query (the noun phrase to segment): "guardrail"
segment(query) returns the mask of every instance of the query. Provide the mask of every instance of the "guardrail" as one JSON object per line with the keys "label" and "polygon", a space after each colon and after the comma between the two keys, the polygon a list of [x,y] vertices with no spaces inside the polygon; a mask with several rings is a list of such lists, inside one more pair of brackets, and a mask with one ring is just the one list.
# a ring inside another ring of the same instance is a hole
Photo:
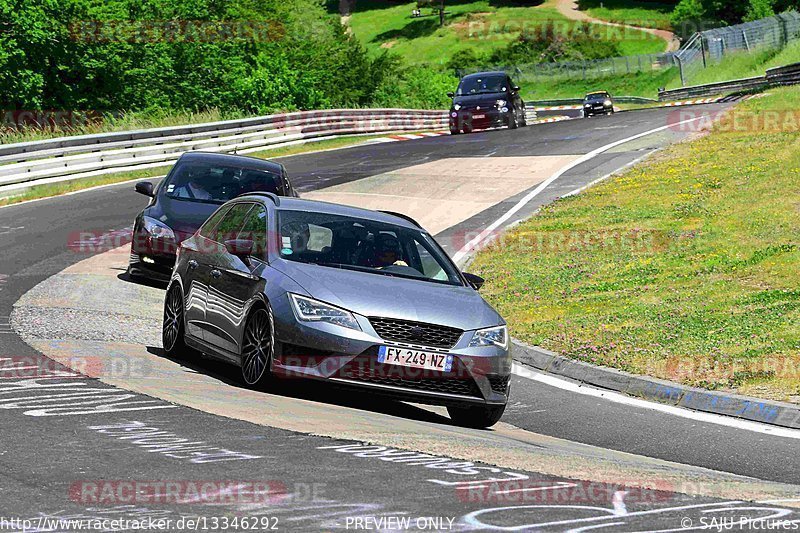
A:
{"label": "guardrail", "polygon": [[[371,109],[355,110],[333,110],[297,112],[234,120],[183,126],[65,137],[0,146],[0,191],[14,190],[32,185],[170,165],[185,152],[197,150],[246,154],[271,148],[348,135],[444,129],[448,128],[448,112],[440,110]],[[525,109],[529,121],[536,118],[536,111],[530,106]]]}
{"label": "guardrail", "polygon": [[343,135],[378,133],[447,128],[447,112],[433,110],[376,109],[358,110],[333,110],[286,113],[246,119],[184,126],[55,138],[39,141],[5,145],[0,147],[0,187],[6,189],[38,183],[67,180],[137,169],[171,165],[182,153],[195,150],[246,153]]}
{"label": "guardrail", "polygon": [[659,101],[665,101],[691,98],[736,92],[741,92],[751,90],[759,90],[768,86],[768,81],[765,75],[756,77],[721,82],[680,88],[675,90],[659,91],[658,97]]}
{"label": "guardrail", "polygon": [[[526,103],[527,106],[550,106],[573,105],[582,104],[584,99],[582,98],[567,98],[563,99],[556,99],[531,101]],[[642,104],[655,103],[659,100],[644,97],[634,96],[612,96],[613,100],[618,103],[635,104]]]}
{"label": "guardrail", "polygon": [[695,86],[666,91],[659,91],[659,101],[673,100],[712,95],[761,90],[770,86],[778,86],[800,84],[800,62],[789,65],[768,69],[764,76],[760,76]]}

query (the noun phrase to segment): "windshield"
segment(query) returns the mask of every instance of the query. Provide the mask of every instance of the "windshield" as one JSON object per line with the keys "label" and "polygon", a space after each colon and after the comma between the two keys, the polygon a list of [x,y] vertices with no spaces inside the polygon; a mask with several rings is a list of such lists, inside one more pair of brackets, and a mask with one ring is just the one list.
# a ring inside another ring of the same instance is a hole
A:
{"label": "windshield", "polygon": [[600,100],[604,100],[610,98],[610,95],[607,93],[594,93],[592,94],[588,94],[585,98],[586,101]]}
{"label": "windshield", "polygon": [[477,94],[493,93],[504,92],[508,89],[505,76],[499,75],[491,75],[489,76],[464,78],[459,85],[457,92],[458,96]]}
{"label": "windshield", "polygon": [[323,266],[452,285],[462,285],[460,275],[450,260],[428,234],[418,230],[359,218],[321,213],[281,210],[277,213],[280,238],[280,254],[282,258],[291,261],[315,264]]}
{"label": "windshield", "polygon": [[238,166],[216,165],[198,161],[199,162],[179,162],[170,175],[163,187],[164,193],[167,197],[192,201],[215,203],[223,203],[242,194],[252,192],[271,192],[279,195],[280,176],[269,171]]}

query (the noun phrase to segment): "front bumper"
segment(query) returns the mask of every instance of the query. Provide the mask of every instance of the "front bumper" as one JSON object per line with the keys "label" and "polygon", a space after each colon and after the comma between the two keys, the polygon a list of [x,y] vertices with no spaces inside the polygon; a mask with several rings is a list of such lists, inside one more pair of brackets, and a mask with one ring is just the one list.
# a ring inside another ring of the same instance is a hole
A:
{"label": "front bumper", "polygon": [[463,109],[456,111],[451,109],[449,116],[449,124],[451,130],[480,129],[503,126],[507,125],[510,119],[513,115],[513,110],[510,109],[506,112],[496,109],[477,110]]}
{"label": "front bumper", "polygon": [[604,114],[609,113],[613,111],[613,106],[608,106],[602,105],[598,106],[592,105],[594,106],[588,107],[584,106],[583,110],[584,116],[588,116],[600,114]]}
{"label": "front bumper", "polygon": [[[310,378],[371,391],[394,399],[439,405],[505,405],[508,400],[511,359],[510,350],[494,346],[468,348],[473,333],[469,330],[463,334],[453,348],[447,349],[419,346],[380,339],[367,318],[356,315],[362,332],[324,323],[302,323],[297,321],[288,309],[289,315],[273,302],[277,338],[280,342],[273,361],[272,371],[278,376],[286,378]],[[417,369],[378,362],[378,350],[381,345],[408,348],[453,355],[452,369],[448,372]]]}
{"label": "front bumper", "polygon": [[137,228],[134,231],[129,262],[129,274],[159,281],[169,281],[176,259],[177,243],[172,239],[153,238],[145,232]]}

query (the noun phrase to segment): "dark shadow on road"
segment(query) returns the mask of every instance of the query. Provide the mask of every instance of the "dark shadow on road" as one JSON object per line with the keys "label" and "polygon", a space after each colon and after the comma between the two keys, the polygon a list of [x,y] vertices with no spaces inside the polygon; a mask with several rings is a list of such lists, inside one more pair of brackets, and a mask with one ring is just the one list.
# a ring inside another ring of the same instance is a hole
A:
{"label": "dark shadow on road", "polygon": [[[424,409],[377,394],[347,386],[308,379],[286,378],[273,380],[268,390],[257,391],[264,393],[369,411],[419,421],[453,425],[449,418]],[[239,368],[234,365],[191,351],[186,358],[177,359],[168,357],[162,348],[148,346],[147,350],[150,354],[173,361],[190,370],[216,379],[234,388],[253,390],[241,381]]]}

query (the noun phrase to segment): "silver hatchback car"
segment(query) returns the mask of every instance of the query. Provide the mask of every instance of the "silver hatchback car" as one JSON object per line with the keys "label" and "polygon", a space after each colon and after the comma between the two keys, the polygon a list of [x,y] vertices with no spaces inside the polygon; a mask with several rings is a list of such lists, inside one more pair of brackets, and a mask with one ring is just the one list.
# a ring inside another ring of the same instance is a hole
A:
{"label": "silver hatchback car", "polygon": [[455,423],[472,427],[488,427],[500,420],[508,400],[511,359],[506,321],[477,293],[484,280],[461,272],[433,238],[415,222],[406,216],[256,192],[222,205],[193,236],[181,243],[165,300],[163,336],[164,349],[170,356],[185,357],[194,349],[241,366],[243,380],[250,386],[267,387],[273,377],[312,378],[366,389],[401,400],[444,405]]}

